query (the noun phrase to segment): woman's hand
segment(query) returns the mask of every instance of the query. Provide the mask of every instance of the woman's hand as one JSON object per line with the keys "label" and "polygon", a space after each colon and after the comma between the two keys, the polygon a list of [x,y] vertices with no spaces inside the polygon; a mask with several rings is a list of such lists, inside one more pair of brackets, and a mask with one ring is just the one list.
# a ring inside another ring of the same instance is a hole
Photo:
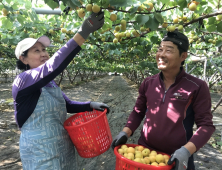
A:
{"label": "woman's hand", "polygon": [[106,114],[110,113],[109,112],[109,108],[107,104],[96,102],[90,102],[90,107],[97,110],[101,111],[105,111],[104,110],[105,107],[107,109],[107,113]]}
{"label": "woman's hand", "polygon": [[94,32],[95,31],[99,29],[103,26],[104,22],[104,12],[99,11],[101,12],[97,13],[93,13],[92,11],[92,13],[89,17],[85,19],[81,27],[79,28],[78,33],[86,40],[89,35],[89,34]]}

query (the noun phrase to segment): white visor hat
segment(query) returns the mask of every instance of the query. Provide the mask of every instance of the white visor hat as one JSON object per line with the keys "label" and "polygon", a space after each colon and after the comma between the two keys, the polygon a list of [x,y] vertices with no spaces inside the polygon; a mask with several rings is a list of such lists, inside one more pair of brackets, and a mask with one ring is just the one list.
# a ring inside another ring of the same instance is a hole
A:
{"label": "white visor hat", "polygon": [[51,43],[50,39],[46,36],[44,35],[38,38],[39,39],[30,38],[26,38],[19,42],[16,47],[15,52],[15,54],[16,56],[18,60],[19,58],[22,54],[25,51],[31,48],[34,44],[38,42],[42,43],[45,47],[48,47]]}

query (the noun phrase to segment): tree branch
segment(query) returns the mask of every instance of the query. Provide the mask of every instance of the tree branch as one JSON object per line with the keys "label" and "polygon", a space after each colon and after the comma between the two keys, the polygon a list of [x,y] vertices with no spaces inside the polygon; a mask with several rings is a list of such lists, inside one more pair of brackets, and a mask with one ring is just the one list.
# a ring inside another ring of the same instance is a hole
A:
{"label": "tree branch", "polygon": [[221,36],[222,36],[222,34],[220,33],[214,32],[210,32],[199,30],[202,32],[208,34],[215,34]]}
{"label": "tree branch", "polygon": [[199,20],[208,18],[222,14],[222,10],[221,12],[212,13],[204,16],[202,16],[187,23],[182,26],[185,27],[189,25],[199,21]]}

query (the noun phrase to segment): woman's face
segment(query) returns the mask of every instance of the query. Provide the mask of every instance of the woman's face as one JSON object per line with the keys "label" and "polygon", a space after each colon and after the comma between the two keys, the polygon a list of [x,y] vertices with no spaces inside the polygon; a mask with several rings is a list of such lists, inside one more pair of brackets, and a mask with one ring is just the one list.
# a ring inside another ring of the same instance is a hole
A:
{"label": "woman's face", "polygon": [[48,52],[46,50],[45,46],[44,46],[39,42],[38,42],[34,45],[28,50],[27,57],[22,57],[22,59],[21,59],[23,63],[27,65],[27,63],[30,67],[30,69],[36,68],[45,63],[49,58]]}

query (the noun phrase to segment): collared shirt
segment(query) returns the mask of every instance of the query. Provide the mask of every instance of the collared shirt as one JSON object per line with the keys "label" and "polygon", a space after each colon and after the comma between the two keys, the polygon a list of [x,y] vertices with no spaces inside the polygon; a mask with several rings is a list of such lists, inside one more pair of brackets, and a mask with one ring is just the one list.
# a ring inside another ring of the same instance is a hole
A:
{"label": "collared shirt", "polygon": [[[139,126],[144,117],[145,117],[138,144],[166,153],[171,154],[189,141],[194,143],[198,151],[208,141],[215,130],[212,120],[211,107],[211,98],[208,86],[205,82],[188,74],[182,69],[178,76],[176,78],[174,83],[166,90],[160,73],[150,77],[148,77],[144,80],[139,89],[139,95],[133,110],[130,115],[125,126],[130,128],[134,132]],[[194,122],[197,126],[197,131],[193,133]]]}

